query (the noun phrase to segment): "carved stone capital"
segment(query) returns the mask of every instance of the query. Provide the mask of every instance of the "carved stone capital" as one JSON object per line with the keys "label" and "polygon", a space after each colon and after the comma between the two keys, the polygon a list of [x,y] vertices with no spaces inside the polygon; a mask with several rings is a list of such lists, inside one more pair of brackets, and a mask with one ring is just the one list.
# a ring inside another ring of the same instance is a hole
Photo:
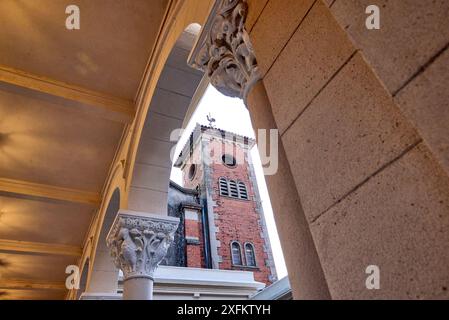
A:
{"label": "carved stone capital", "polygon": [[110,230],[106,240],[116,267],[123,271],[125,280],[132,278],[142,277],[153,279],[154,272],[167,253],[169,247],[174,239],[174,234],[178,227],[179,223],[179,219],[171,217],[155,215],[130,211],[120,211],[117,216]]}
{"label": "carved stone capital", "polygon": [[208,75],[213,86],[222,93],[227,96],[243,98],[245,100],[248,93],[253,84],[261,79],[253,49],[247,32],[245,28],[245,21],[247,16],[248,6],[245,0],[216,0],[207,20],[193,49],[188,62],[190,66],[204,71]]}

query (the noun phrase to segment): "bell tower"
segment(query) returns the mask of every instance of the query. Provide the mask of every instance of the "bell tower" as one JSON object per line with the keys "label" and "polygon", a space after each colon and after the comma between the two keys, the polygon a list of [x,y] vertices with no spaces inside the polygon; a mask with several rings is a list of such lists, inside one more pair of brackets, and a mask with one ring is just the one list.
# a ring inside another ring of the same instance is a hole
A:
{"label": "bell tower", "polygon": [[195,215],[189,214],[185,215],[185,226],[187,266],[228,270],[237,270],[254,272],[255,279],[268,285],[277,279],[269,238],[250,152],[255,143],[253,139],[215,128],[210,122],[210,126],[197,125],[174,165],[181,168],[183,176],[183,187],[198,190],[202,210]]}

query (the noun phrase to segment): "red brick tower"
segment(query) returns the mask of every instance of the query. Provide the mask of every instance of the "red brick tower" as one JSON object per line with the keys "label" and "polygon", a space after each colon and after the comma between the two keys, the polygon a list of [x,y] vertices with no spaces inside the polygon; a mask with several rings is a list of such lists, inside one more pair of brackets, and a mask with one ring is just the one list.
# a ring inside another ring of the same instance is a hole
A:
{"label": "red brick tower", "polygon": [[277,277],[256,180],[249,150],[255,145],[255,140],[211,127],[197,125],[190,138],[174,166],[180,167],[183,172],[183,183],[185,188],[200,190],[201,206],[201,212],[190,209],[184,209],[184,214],[186,245],[186,261],[188,267],[201,267],[231,270],[242,270],[254,272],[256,280],[268,284],[272,283]]}

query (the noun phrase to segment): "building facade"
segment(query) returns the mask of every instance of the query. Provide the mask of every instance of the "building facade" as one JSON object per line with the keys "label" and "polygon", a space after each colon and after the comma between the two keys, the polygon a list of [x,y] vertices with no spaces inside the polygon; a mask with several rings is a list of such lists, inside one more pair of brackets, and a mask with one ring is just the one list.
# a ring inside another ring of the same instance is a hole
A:
{"label": "building facade", "polygon": [[[273,258],[256,179],[250,152],[256,141],[222,130],[205,126],[197,125],[175,164],[182,169],[184,189],[171,182],[169,194],[169,207],[178,207],[183,212],[179,216],[185,237],[175,248],[185,247],[185,266],[189,267],[247,271],[254,272],[255,280],[269,285],[277,279]],[[180,191],[184,196],[184,201],[179,203],[180,197]],[[174,199],[179,199],[176,205]]]}

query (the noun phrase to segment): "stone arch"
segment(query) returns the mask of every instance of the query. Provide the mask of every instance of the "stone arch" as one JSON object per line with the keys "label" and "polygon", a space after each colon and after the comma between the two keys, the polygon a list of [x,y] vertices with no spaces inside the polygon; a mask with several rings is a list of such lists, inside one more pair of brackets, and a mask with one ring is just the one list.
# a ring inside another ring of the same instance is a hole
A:
{"label": "stone arch", "polygon": [[92,259],[90,265],[90,274],[88,278],[88,284],[86,290],[88,292],[117,293],[118,277],[118,270],[115,266],[110,256],[109,250],[106,244],[106,237],[119,210],[121,202],[121,192],[119,188],[116,188],[112,193],[101,224],[98,224],[102,227],[99,231],[98,238],[96,245],[95,250],[92,250]]}
{"label": "stone arch", "polygon": [[[109,224],[107,222],[109,208],[105,208],[110,202],[117,187],[120,191],[120,203],[117,207],[121,209],[128,209],[139,208],[135,204],[137,194],[132,192],[132,184],[134,176],[133,171],[138,152],[144,136],[142,133],[149,116],[147,114],[155,94],[157,83],[162,77],[162,73],[170,54],[177,45],[188,45],[189,49],[193,46],[194,38],[187,39],[182,35],[190,27],[199,25],[196,21],[203,21],[213,1],[186,0],[175,5],[172,13],[167,16],[169,21],[161,31],[159,40],[150,59],[142,81],[140,90],[136,99],[136,114],[134,120],[126,130],[104,189],[104,195],[101,206],[90,230],[88,239],[92,239],[90,253],[85,249],[83,255],[90,255],[89,275],[87,293],[99,292],[112,293],[117,293],[117,279],[98,279],[102,274],[95,271],[94,265],[99,265],[98,250],[103,251],[103,245],[106,240],[106,236]],[[184,117],[186,121],[193,111],[189,109]],[[158,214],[167,215],[167,210],[163,209],[159,212],[152,212]],[[165,194],[165,199],[161,197],[164,204],[168,203]],[[131,196],[130,207],[128,204],[128,200]],[[169,174],[165,180],[169,182]],[[108,258],[112,265],[112,259],[108,257]],[[108,283],[109,287],[103,290]],[[118,214],[116,210],[114,217]],[[187,63],[183,66],[187,68]]]}
{"label": "stone arch", "polygon": [[89,269],[90,259],[87,257],[83,264],[83,266],[80,270],[80,277],[79,288],[76,293],[76,300],[78,300],[82,297],[81,296],[86,290],[89,278]]}
{"label": "stone arch", "polygon": [[[216,1],[210,11],[202,31],[189,59],[189,64],[206,71],[209,76],[211,83],[216,89],[225,95],[242,98],[247,106],[254,129],[277,129],[277,124],[274,117],[269,99],[264,85],[263,72],[259,67],[254,49],[251,28],[247,28],[248,7],[252,5],[245,0],[234,0],[232,1]],[[267,186],[270,193],[275,195],[272,203],[277,223],[281,222],[281,240],[284,248],[288,247],[287,259],[293,291],[295,297],[317,297],[321,299],[328,299],[330,294],[313,239],[304,212],[290,167],[285,153],[284,146],[280,142],[277,154],[276,168],[271,175],[266,176]],[[301,269],[301,277],[297,271]],[[263,42],[263,37],[258,40]],[[256,21],[252,20],[253,26]]]}
{"label": "stone arch", "polygon": [[203,73],[187,65],[187,60],[200,28],[198,24],[192,23],[183,31],[171,49],[156,85],[144,122],[137,148],[132,170],[132,174],[128,192],[128,210],[163,215],[167,215],[167,206],[169,181],[172,165],[172,151],[177,144],[172,134],[186,125],[195,105],[192,101],[205,86],[202,82],[203,78]]}

